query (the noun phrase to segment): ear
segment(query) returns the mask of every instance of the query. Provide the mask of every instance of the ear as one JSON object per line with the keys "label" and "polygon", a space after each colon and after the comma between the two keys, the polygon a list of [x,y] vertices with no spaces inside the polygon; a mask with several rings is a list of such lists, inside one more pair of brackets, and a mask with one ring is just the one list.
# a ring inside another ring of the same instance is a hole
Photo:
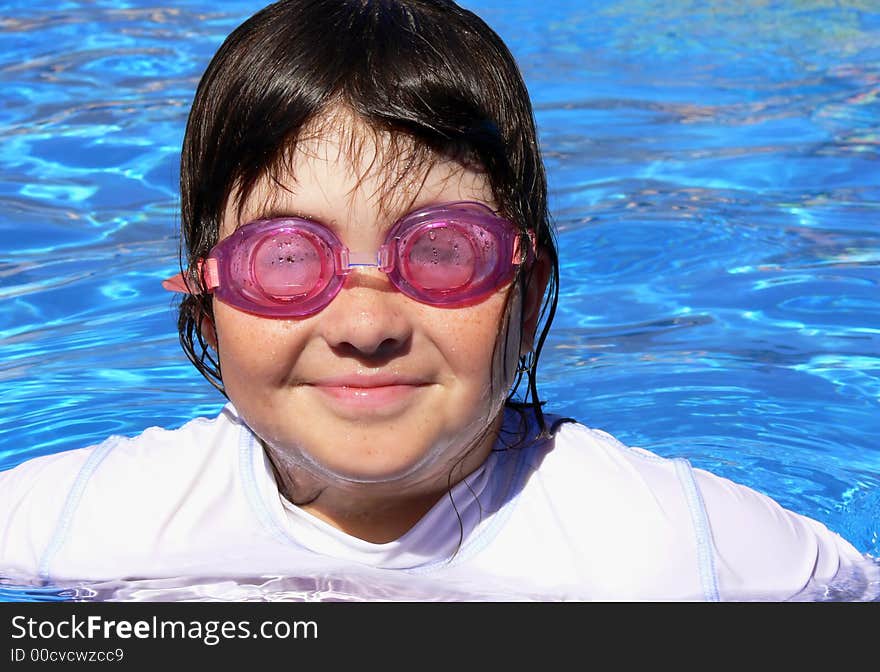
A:
{"label": "ear", "polygon": [[214,350],[218,352],[216,331],[213,320],[206,316],[201,319],[199,326],[199,331],[203,340]]}
{"label": "ear", "polygon": [[525,286],[523,292],[521,345],[520,355],[527,355],[533,347],[542,302],[552,269],[550,257],[540,246],[537,251],[537,257],[532,266],[526,273],[524,278]]}

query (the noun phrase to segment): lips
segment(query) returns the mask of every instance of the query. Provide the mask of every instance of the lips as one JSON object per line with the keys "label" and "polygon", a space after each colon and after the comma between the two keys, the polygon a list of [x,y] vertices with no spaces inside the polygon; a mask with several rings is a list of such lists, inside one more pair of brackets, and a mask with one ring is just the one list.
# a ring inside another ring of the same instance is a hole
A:
{"label": "lips", "polygon": [[344,415],[368,413],[385,415],[397,413],[411,403],[426,389],[433,384],[420,378],[398,375],[374,374],[372,375],[352,375],[322,378],[309,384],[324,398],[330,406]]}
{"label": "lips", "polygon": [[310,384],[319,387],[373,389],[382,387],[405,386],[417,386],[431,384],[419,377],[396,374],[379,374],[365,374],[345,375],[321,378]]}

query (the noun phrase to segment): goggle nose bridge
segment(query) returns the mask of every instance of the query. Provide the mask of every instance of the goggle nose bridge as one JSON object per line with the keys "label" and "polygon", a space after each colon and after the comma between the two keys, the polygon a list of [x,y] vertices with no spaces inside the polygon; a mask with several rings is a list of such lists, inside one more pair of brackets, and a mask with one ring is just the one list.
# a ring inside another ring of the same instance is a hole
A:
{"label": "goggle nose bridge", "polygon": [[354,267],[375,267],[386,274],[394,270],[395,260],[395,246],[391,244],[383,244],[376,253],[364,252],[354,252],[345,247],[335,248],[334,253],[334,259],[337,275],[348,275]]}

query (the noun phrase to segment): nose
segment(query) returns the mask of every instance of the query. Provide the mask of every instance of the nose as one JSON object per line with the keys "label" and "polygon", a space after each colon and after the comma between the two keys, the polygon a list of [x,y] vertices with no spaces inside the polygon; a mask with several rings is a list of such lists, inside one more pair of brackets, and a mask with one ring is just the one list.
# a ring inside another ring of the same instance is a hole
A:
{"label": "nose", "polygon": [[321,313],[323,335],[328,344],[342,356],[351,356],[375,365],[379,365],[407,351],[411,344],[413,329],[404,304],[407,299],[393,287],[385,274],[374,268],[358,268],[348,275],[341,290],[330,304]]}

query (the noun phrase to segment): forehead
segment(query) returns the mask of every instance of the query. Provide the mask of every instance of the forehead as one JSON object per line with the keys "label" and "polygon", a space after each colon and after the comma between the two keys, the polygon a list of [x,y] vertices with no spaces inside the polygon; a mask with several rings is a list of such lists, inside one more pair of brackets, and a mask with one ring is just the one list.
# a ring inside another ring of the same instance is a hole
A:
{"label": "forehead", "polygon": [[463,156],[438,153],[404,135],[378,131],[347,114],[337,112],[320,118],[308,125],[274,165],[270,166],[248,194],[234,193],[227,206],[223,222],[224,236],[240,225],[257,218],[282,214],[296,214],[331,220],[354,216],[393,221],[415,208],[432,203],[459,200],[476,200],[495,208],[491,186],[484,170]]}

